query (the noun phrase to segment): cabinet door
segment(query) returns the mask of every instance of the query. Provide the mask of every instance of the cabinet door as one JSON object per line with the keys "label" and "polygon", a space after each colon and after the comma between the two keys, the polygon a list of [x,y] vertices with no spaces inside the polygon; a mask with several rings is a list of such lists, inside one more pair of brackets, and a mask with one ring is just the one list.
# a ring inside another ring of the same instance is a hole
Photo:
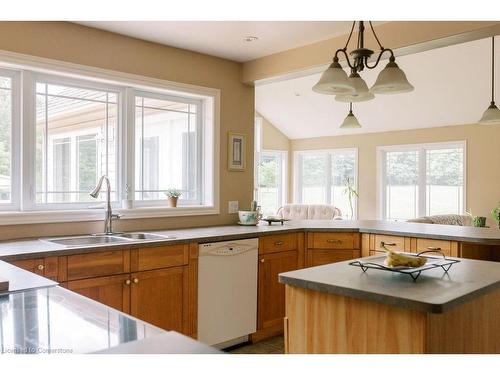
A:
{"label": "cabinet door", "polygon": [[188,281],[188,274],[186,266],[182,266],[142,272],[132,273],[131,298],[131,314],[140,319],[167,330],[172,330],[183,333],[188,330],[188,289],[187,285]]}
{"label": "cabinet door", "polygon": [[23,269],[30,272],[43,276],[44,266],[44,259],[29,259],[25,260],[21,260],[9,262],[13,265]]}
{"label": "cabinet door", "polygon": [[312,267],[332,263],[348,260],[360,257],[360,250],[338,250],[316,249],[307,249],[306,266],[308,267]]}
{"label": "cabinet door", "polygon": [[275,326],[283,328],[283,319],[285,315],[285,286],[278,281],[278,275],[283,272],[294,270],[298,268],[298,250],[263,255],[259,255],[258,306],[258,329],[260,330]]}
{"label": "cabinet door", "polygon": [[70,281],[64,284],[66,288],[89,298],[126,313],[130,313],[130,283],[131,285],[130,275],[126,274],[127,275],[110,276],[86,279],[82,280]]}

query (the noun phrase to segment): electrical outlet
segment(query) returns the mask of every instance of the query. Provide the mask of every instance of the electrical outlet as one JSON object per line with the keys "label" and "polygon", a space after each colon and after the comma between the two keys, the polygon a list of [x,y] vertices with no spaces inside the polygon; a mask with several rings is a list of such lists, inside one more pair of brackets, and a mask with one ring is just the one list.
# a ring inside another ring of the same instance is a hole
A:
{"label": "electrical outlet", "polygon": [[228,204],[228,213],[231,214],[237,213],[239,209],[239,202],[237,201],[229,201]]}

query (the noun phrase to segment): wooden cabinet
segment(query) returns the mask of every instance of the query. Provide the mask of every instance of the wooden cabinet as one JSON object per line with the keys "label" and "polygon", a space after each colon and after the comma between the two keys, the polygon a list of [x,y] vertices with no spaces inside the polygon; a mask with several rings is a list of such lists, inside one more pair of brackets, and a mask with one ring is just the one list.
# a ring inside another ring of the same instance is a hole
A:
{"label": "wooden cabinet", "polygon": [[136,249],[131,250],[131,272],[140,271],[144,271],[169,267],[180,266],[188,264],[189,260],[189,246],[186,244],[182,244],[178,245],[173,245]]}
{"label": "wooden cabinet", "polygon": [[66,257],[67,276],[67,280],[78,280],[80,279],[121,274],[130,272],[130,252],[127,248],[126,250],[105,251],[99,252],[71,255]]}
{"label": "wooden cabinet", "polygon": [[131,287],[131,314],[136,317],[157,326],[167,330],[173,330],[179,332],[187,332],[189,328],[187,319],[188,315],[188,278],[187,267],[181,266],[156,270],[133,273],[131,275],[132,282]]}
{"label": "wooden cabinet", "polygon": [[130,290],[132,282],[128,273],[124,275],[111,276],[86,279],[66,282],[63,286],[68,289],[111,307],[126,313],[130,313]]}
{"label": "wooden cabinet", "polygon": [[[414,248],[414,252],[433,251],[438,251],[443,253],[448,256],[454,256],[454,257],[458,256],[458,243],[454,241],[439,240],[431,239],[416,238],[414,242],[415,244]],[[429,255],[433,255],[430,252]]]}
{"label": "wooden cabinet", "polygon": [[259,258],[258,299],[258,330],[268,330],[274,328],[278,331],[283,328],[283,319],[285,315],[285,288],[283,284],[279,283],[278,276],[280,273],[294,270],[298,268],[298,250],[292,250],[290,251],[260,255]]}
{"label": "wooden cabinet", "polygon": [[361,256],[360,245],[360,233],[344,232],[336,232],[332,233],[324,232],[312,232],[307,234],[307,245],[305,261],[306,267],[312,267],[357,258]]}
{"label": "wooden cabinet", "polygon": [[56,281],[61,281],[59,275],[59,262],[58,257],[49,257],[43,258],[22,260],[12,261],[11,264],[28,271],[50,279]]}
{"label": "wooden cabinet", "polygon": [[280,273],[303,268],[304,264],[304,233],[289,233],[259,237],[259,244],[258,285],[258,307],[257,332],[252,334],[251,340],[255,342],[283,333],[283,321],[285,313],[285,294],[284,285],[279,283],[278,276]]}

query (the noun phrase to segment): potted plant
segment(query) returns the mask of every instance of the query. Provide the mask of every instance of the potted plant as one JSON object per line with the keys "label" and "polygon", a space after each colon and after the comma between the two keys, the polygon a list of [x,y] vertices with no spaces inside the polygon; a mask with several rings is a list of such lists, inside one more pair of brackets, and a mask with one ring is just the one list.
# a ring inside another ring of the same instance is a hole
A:
{"label": "potted plant", "polygon": [[178,198],[182,195],[182,192],[180,190],[173,188],[169,188],[165,193],[165,194],[168,198],[169,206],[172,207],[177,207]]}
{"label": "potted plant", "polygon": [[500,200],[495,208],[493,208],[491,212],[494,219],[494,220],[498,222],[499,230],[500,228]]}
{"label": "potted plant", "polygon": [[349,203],[350,211],[350,215],[349,219],[353,219],[354,217],[353,202],[354,197],[359,197],[358,193],[355,189],[354,184],[354,179],[350,178],[351,177],[346,177],[345,179],[345,183],[346,187],[344,190],[344,194],[347,195]]}

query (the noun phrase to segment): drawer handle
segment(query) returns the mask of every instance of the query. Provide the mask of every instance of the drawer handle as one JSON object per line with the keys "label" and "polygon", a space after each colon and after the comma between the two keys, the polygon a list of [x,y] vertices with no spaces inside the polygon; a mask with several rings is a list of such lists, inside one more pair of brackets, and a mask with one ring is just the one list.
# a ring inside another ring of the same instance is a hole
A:
{"label": "drawer handle", "polygon": [[38,270],[44,270],[44,265],[42,264],[40,264],[37,266]]}
{"label": "drawer handle", "polygon": [[326,242],[329,243],[342,243],[342,240],[336,239],[327,239]]}
{"label": "drawer handle", "polygon": [[429,250],[434,251],[438,251],[442,250],[441,247],[434,247],[430,246],[426,248]]}
{"label": "drawer handle", "polygon": [[136,284],[140,281],[139,280],[138,278],[134,278],[133,281],[134,284]]}
{"label": "drawer handle", "polygon": [[131,280],[126,280],[125,283],[126,285],[130,285],[131,284]]}
{"label": "drawer handle", "polygon": [[381,241],[381,246],[396,246],[397,244],[393,242],[387,242]]}
{"label": "drawer handle", "polygon": [[262,263],[266,262],[265,261],[265,259],[263,258],[259,261]]}
{"label": "drawer handle", "polygon": [[274,242],[274,245],[279,246],[284,244],[284,241],[280,241],[282,240]]}

